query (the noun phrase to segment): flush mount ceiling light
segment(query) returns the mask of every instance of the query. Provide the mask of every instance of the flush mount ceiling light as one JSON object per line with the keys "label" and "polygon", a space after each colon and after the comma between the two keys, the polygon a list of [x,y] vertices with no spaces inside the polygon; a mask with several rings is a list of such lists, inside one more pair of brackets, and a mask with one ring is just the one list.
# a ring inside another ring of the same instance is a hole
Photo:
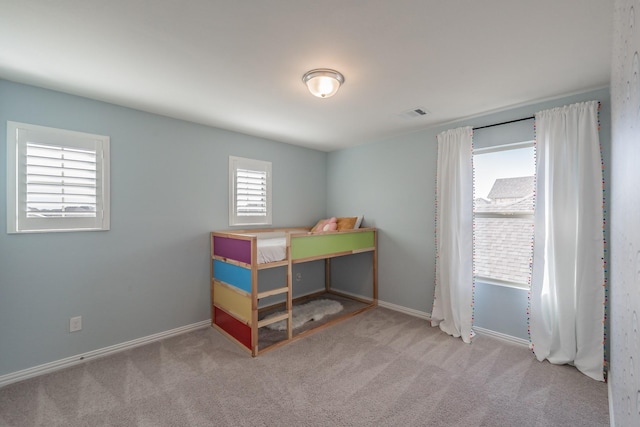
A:
{"label": "flush mount ceiling light", "polygon": [[302,80],[307,86],[310,92],[315,96],[321,98],[328,98],[334,95],[338,90],[340,86],[345,80],[343,75],[337,71],[329,69],[315,69],[308,72],[303,76]]}

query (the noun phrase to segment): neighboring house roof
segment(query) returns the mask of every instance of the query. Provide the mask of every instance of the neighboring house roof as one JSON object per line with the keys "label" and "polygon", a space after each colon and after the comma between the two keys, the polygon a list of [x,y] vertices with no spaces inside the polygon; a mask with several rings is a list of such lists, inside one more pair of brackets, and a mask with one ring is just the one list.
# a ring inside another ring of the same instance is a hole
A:
{"label": "neighboring house roof", "polygon": [[482,202],[478,203],[478,199],[476,199],[474,212],[497,212],[528,213],[533,213],[534,207],[534,194],[531,193],[526,196],[507,203],[500,203],[496,201],[496,203],[486,203]]}
{"label": "neighboring house roof", "polygon": [[528,283],[530,274],[530,262],[532,254],[533,222],[532,218],[475,218],[475,229],[474,233],[475,249],[474,267],[476,276],[519,283]]}
{"label": "neighboring house roof", "polygon": [[510,198],[521,198],[533,193],[534,187],[534,176],[525,176],[527,177],[503,178],[496,179],[492,188],[487,197],[492,200],[496,201],[500,199]]}
{"label": "neighboring house roof", "polygon": [[491,203],[491,201],[487,199],[481,197],[475,199],[475,204],[476,206],[487,205]]}
{"label": "neighboring house roof", "polygon": [[497,179],[489,195],[492,203],[487,203],[483,200],[477,199],[474,207],[475,213],[494,213],[505,216],[491,217],[477,215],[474,220],[474,242],[475,248],[474,267],[476,276],[498,280],[520,283],[528,283],[530,276],[530,266],[532,255],[533,221],[531,217],[512,216],[508,214],[533,214],[534,206],[533,182],[534,177],[519,177]]}

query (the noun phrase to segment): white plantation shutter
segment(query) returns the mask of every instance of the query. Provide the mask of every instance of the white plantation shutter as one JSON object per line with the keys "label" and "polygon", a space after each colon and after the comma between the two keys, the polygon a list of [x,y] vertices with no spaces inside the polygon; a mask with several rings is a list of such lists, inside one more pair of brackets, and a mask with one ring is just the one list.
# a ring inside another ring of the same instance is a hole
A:
{"label": "white plantation shutter", "polygon": [[265,216],[267,212],[267,173],[264,171],[256,171],[238,168],[236,172],[236,194],[237,216]]}
{"label": "white plantation shutter", "polygon": [[10,233],[28,232],[94,230],[109,230],[109,138],[105,136],[95,135],[19,123],[7,122],[8,170],[8,229]]}
{"label": "white plantation shutter", "polygon": [[97,201],[96,195],[97,187],[96,170],[96,150],[84,150],[41,144],[27,143],[26,150],[26,217],[95,217]]}
{"label": "white plantation shutter", "polygon": [[230,186],[230,225],[271,225],[271,163],[262,161],[231,156],[229,160]]}

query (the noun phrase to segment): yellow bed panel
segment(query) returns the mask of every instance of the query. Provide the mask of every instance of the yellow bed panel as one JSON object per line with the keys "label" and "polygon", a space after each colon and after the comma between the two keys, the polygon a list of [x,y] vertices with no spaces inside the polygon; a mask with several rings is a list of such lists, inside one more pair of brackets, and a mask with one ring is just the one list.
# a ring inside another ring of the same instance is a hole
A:
{"label": "yellow bed panel", "polygon": [[242,294],[231,289],[220,282],[214,281],[214,304],[246,323],[250,323],[251,317],[251,300],[250,296]]}

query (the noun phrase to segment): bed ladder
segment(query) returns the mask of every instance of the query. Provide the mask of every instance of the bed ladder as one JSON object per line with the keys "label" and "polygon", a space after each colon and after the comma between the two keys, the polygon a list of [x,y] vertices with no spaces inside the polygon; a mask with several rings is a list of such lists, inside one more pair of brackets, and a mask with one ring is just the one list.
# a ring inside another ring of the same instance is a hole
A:
{"label": "bed ladder", "polygon": [[[259,352],[258,341],[258,329],[263,327],[283,320],[287,320],[287,337],[286,341],[291,340],[293,336],[292,321],[292,264],[286,261],[282,263],[272,263],[268,266],[260,267],[253,263],[252,279],[255,280],[252,295],[252,351],[251,349],[252,356],[257,356]],[[287,286],[274,289],[257,293],[258,285],[257,287],[258,269],[277,267],[283,265],[287,265]],[[258,321],[258,303],[260,299],[280,294],[286,294],[286,308],[285,312],[278,316]]]}

